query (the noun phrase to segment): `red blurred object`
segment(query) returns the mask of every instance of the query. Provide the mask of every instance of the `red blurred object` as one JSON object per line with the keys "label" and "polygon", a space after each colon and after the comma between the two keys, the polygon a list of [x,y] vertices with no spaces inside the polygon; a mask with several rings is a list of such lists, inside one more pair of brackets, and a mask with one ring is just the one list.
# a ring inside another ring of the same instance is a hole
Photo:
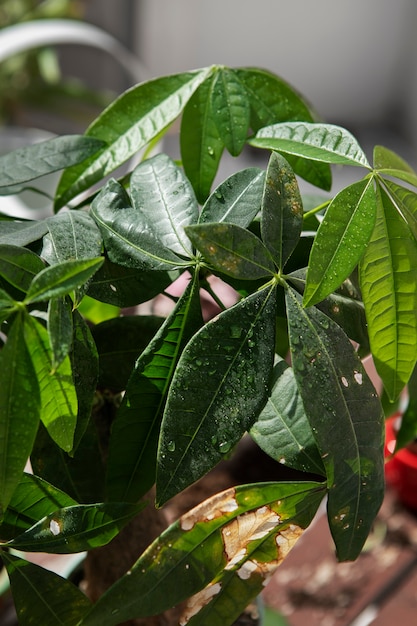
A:
{"label": "red blurred object", "polygon": [[387,484],[391,486],[396,492],[400,501],[409,508],[417,512],[417,444],[413,443],[394,454],[396,443],[396,436],[401,418],[401,413],[396,413],[386,421],[386,436],[384,453],[386,461],[385,468],[385,475]]}

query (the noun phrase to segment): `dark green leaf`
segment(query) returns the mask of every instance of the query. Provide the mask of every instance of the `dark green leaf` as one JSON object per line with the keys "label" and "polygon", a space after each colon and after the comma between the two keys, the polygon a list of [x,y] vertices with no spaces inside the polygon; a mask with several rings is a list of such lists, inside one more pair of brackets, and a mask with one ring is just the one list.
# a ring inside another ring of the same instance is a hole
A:
{"label": "dark green leaf", "polygon": [[[215,495],[188,512],[168,528],[143,554],[127,574],[119,579],[97,603],[83,621],[81,626],[114,626],[134,617],[145,617],[170,608],[203,589],[219,576],[240,572],[242,579],[252,569],[252,576],[263,581],[279,564],[313,517],[324,494],[323,486],[317,483],[270,483],[239,486]],[[199,598],[206,601],[195,603],[195,608],[202,608],[220,589],[222,585],[218,584]],[[249,562],[252,555],[259,561],[258,577]]]}
{"label": "dark green leaf", "polygon": [[190,99],[184,109],[181,124],[180,137],[181,155],[185,173],[193,186],[199,203],[204,203],[210,192],[212,183],[215,177],[224,148],[223,142],[220,138],[213,118],[211,93],[214,80],[214,76],[201,84]]}
{"label": "dark green leaf", "polygon": [[39,272],[32,281],[25,299],[25,303],[33,303],[63,296],[68,294],[88,281],[103,263],[104,259],[100,257],[98,258],[67,261],[46,268]]}
{"label": "dark green leaf", "polygon": [[413,168],[410,165],[394,152],[382,146],[377,145],[374,149],[374,167],[378,172],[379,174],[383,174],[397,178],[417,187],[417,175]]}
{"label": "dark green leaf", "polygon": [[104,262],[88,284],[87,293],[90,296],[100,301],[120,307],[130,307],[148,301],[163,291],[176,277],[173,272],[169,273],[165,271],[158,272],[153,270],[141,271],[135,268],[128,268],[113,263],[106,257]]}
{"label": "dark green leaf", "polygon": [[22,316],[18,315],[14,321],[9,331],[7,340],[0,352],[0,371],[2,372],[0,390],[0,519],[7,507],[15,489],[20,481],[27,459],[32,449],[38,427],[40,415],[40,401],[39,386],[36,373],[33,367],[23,332]]}
{"label": "dark green leaf", "polygon": [[91,330],[99,355],[99,379],[98,383],[101,388],[107,388],[117,392],[125,390],[128,380],[136,361],[153,338],[164,320],[155,316],[138,315],[140,316],[125,316],[108,320],[97,325]]}
{"label": "dark green leaf", "polygon": [[417,368],[415,367],[407,385],[408,402],[407,406],[401,418],[400,427],[396,435],[396,445],[395,452],[403,448],[413,441],[417,438]]}
{"label": "dark green leaf", "polygon": [[300,120],[313,121],[313,116],[310,108],[297,91],[279,77],[265,70],[256,68],[242,68],[233,70],[245,87],[251,103],[251,127],[255,132],[262,127],[276,123],[294,120]]}
{"label": "dark green leaf", "polygon": [[329,206],[317,232],[311,252],[304,296],[304,305],[308,306],[321,301],[339,286],[352,272],[359,262],[371,237],[376,217],[376,197],[372,179],[364,179],[347,187],[338,193]]}
{"label": "dark green leaf", "polygon": [[50,265],[65,261],[74,260],[89,259],[99,257],[102,251],[102,241],[100,233],[96,224],[92,218],[86,212],[78,211],[65,211],[47,219],[47,223],[49,232],[43,239],[43,247],[41,256]]}
{"label": "dark green leaf", "polygon": [[382,501],[384,490],[384,462],[383,455],[384,423],[381,405],[374,388],[365,371],[361,361],[348,338],[339,327],[326,316],[315,308],[303,309],[300,296],[288,288],[286,294],[292,364],[305,409],[326,469],[329,492],[328,499],[328,517],[339,560],[351,560],[357,557],[362,548]]}
{"label": "dark green leaf", "polygon": [[27,249],[16,245],[0,244],[0,276],[3,276],[6,281],[18,289],[25,292],[28,290],[31,282],[36,275],[46,267],[38,255]]}
{"label": "dark green leaf", "polygon": [[303,224],[303,206],[296,178],[289,164],[281,155],[273,153],[270,158],[267,171],[262,201],[261,224],[261,233],[262,239],[278,266],[282,270],[299,241]]}
{"label": "dark green leaf", "polygon": [[192,280],[174,310],[161,327],[149,345],[140,356],[129,380],[124,398],[113,425],[109,448],[108,475],[108,493],[111,499],[135,501],[151,487],[155,479],[156,453],[162,415],[171,381],[182,349],[193,334],[202,324],[198,284],[197,280]]}
{"label": "dark green leaf", "polygon": [[217,187],[207,200],[202,209],[198,223],[217,222],[226,222],[235,224],[244,228],[248,227],[259,211],[261,207],[261,201],[265,177],[265,172],[257,168],[248,168],[232,175]]}
{"label": "dark green leaf", "polygon": [[376,224],[370,241],[360,264],[360,277],[361,289],[366,312],[371,349],[376,367],[388,396],[392,402],[396,399],[407,382],[413,370],[417,355],[417,318],[415,313],[417,309],[417,243],[409,227],[400,215],[385,191],[381,187],[378,197]]}
{"label": "dark green leaf", "polygon": [[53,137],[53,138],[18,149],[6,155],[0,157],[0,187],[8,187],[20,184],[79,163],[96,153],[103,147],[104,142],[94,138],[76,135]]}
{"label": "dark green leaf", "polygon": [[157,501],[161,504],[205,474],[227,454],[252,425],[266,402],[273,363],[275,339],[276,291],[274,287],[261,290],[236,304],[205,325],[191,340],[183,351],[172,382],[163,419],[158,454],[157,487]]}
{"label": "dark green leaf", "polygon": [[52,351],[52,369],[56,370],[71,350],[73,333],[72,308],[71,303],[68,299],[62,298],[57,298],[50,301],[48,307],[48,323],[47,327],[49,339]]}
{"label": "dark green leaf", "polygon": [[25,246],[41,239],[49,230],[45,219],[41,221],[15,222],[1,223],[0,244],[8,244],[16,246]]}
{"label": "dark green leaf", "polygon": [[273,260],[269,252],[260,239],[248,230],[234,224],[226,223],[209,223],[190,226],[185,229],[195,247],[199,250],[210,265],[220,272],[237,279],[254,280],[265,277],[271,277],[275,272]]}
{"label": "dark green leaf", "polygon": [[277,461],[288,466],[306,472],[325,475],[322,461],[304,409],[301,397],[296,384],[293,371],[282,358],[276,357],[272,380],[272,387],[271,394],[259,417],[250,430],[250,435],[254,440],[266,453]]}
{"label": "dark green leaf", "polygon": [[143,162],[133,171],[130,182],[130,190],[133,207],[139,215],[139,220],[147,229],[151,228],[157,240],[166,248],[178,255],[188,257],[192,255],[192,251],[189,240],[184,232],[184,227],[197,222],[199,213],[197,201],[192,187],[180,168],[167,155],[160,154]]}
{"label": "dark green leaf", "polygon": [[286,153],[286,158],[295,173],[309,183],[325,191],[330,191],[332,187],[332,173],[330,165],[326,162],[303,158],[292,154]]}
{"label": "dark green leaf", "polygon": [[329,163],[334,163],[354,165],[371,169],[366,156],[355,138],[344,128],[329,124],[298,122],[290,122],[271,125],[258,131],[255,137],[248,142],[257,147],[266,148],[313,160],[323,161]]}
{"label": "dark green leaf", "polygon": [[245,145],[248,133],[250,121],[250,108],[248,94],[244,86],[234,71],[224,67],[218,69],[214,79],[210,94],[211,100],[211,111],[220,137],[225,146],[232,156],[238,156]]}
{"label": "dark green leaf", "polygon": [[37,552],[41,549],[44,553],[65,554],[76,553],[102,546],[110,542],[127,523],[147,505],[143,502],[136,504],[111,502],[80,505],[75,505],[61,508],[46,516],[22,534],[7,543],[3,542],[3,546],[28,552]]}
{"label": "dark green leaf", "polygon": [[71,497],[39,477],[31,474],[24,474],[14,492],[4,516],[3,522],[0,526],[0,535],[3,540],[12,539],[28,529],[40,519],[53,512],[59,508],[71,506],[77,504]]}
{"label": "dark green leaf", "polygon": [[53,371],[53,355],[50,345],[47,331],[39,321],[32,316],[26,314],[24,328],[25,338],[40,391],[41,403],[41,419],[51,436],[62,449],[68,452],[72,449],[74,433],[76,425],[78,404],[72,377],[72,371],[69,356],[65,357],[57,370]]}
{"label": "dark green leaf", "polygon": [[106,143],[106,147],[84,163],[66,170],[59,184],[56,196],[56,209],[63,207],[67,202],[115,170],[155,138],[177,118],[187,102],[199,85],[211,75],[212,67],[191,72],[162,77],[140,84],[128,90],[112,103],[93,123],[87,131],[86,135],[100,139]]}
{"label": "dark green leaf", "polygon": [[72,583],[54,573],[18,557],[2,551],[1,556],[6,565],[11,584],[11,588],[20,626],[76,626],[91,607],[91,603],[83,593]]}
{"label": "dark green leaf", "polygon": [[152,222],[148,221],[136,207],[132,207],[129,196],[123,187],[116,181],[111,179],[93,201],[91,209],[91,213],[98,225],[102,234],[109,259],[114,263],[141,270],[147,269],[158,270],[169,270],[187,264],[162,242],[154,231]]}

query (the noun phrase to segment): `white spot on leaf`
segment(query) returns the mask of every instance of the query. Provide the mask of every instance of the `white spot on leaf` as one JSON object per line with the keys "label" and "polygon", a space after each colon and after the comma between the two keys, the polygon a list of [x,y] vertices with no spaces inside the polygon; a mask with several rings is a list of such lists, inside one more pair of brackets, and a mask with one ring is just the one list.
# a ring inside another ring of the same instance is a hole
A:
{"label": "white spot on leaf", "polygon": [[344,386],[347,387],[349,386],[348,379],[347,381],[346,377],[342,376],[341,381]]}
{"label": "white spot on leaf", "polygon": [[361,372],[355,371],[354,374],[354,378],[356,382],[360,385],[361,385],[363,381],[363,377]]}
{"label": "white spot on leaf", "polygon": [[201,591],[188,599],[186,606],[180,618],[179,622],[180,626],[185,626],[189,621],[193,617],[210,602],[211,599],[220,592],[221,588],[220,582],[209,585]]}
{"label": "white spot on leaf", "polygon": [[182,530],[187,531],[191,530],[196,523],[208,521],[212,520],[237,510],[238,508],[238,504],[235,497],[235,489],[231,488],[213,496],[200,504],[182,516],[179,521]]}
{"label": "white spot on leaf", "polygon": [[50,522],[49,527],[50,532],[55,536],[59,535],[61,531],[61,527],[60,523],[56,520],[52,519]]}

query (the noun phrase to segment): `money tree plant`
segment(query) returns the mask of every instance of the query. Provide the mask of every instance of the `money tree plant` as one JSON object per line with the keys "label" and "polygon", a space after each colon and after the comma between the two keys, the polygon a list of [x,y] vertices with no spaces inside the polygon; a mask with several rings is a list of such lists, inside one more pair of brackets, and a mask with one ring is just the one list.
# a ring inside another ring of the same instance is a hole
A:
{"label": "money tree plant", "polygon": [[[384,411],[361,360],[371,353],[388,399],[394,403],[411,378],[416,360],[417,322],[417,175],[398,154],[376,145],[371,163],[356,139],[345,128],[321,122],[302,97],[278,77],[262,69],[213,67],[157,78],[130,88],[108,107],[81,136],[62,136],[10,153],[0,159],[0,195],[5,196],[35,187],[38,177],[63,169],[48,217],[39,221],[0,215],[0,555],[8,574],[20,625],[111,626],[133,620],[146,624],[230,625],[261,590],[327,498],[328,521],[339,561],[356,559],[366,540],[384,495]],[[167,523],[160,523],[172,502],[233,454],[242,437],[249,437],[272,458],[300,472],[300,480],[230,485]],[[132,564],[96,598],[88,589],[95,554],[105,555],[115,544],[120,552],[133,552]],[[30,561],[30,553],[87,553],[84,587]],[[247,167],[214,185],[224,148],[237,157],[247,145],[267,152],[267,168]],[[143,313],[139,305],[165,293],[180,276],[185,285],[166,317]],[[180,162],[157,151],[162,135],[180,117]],[[331,164],[356,167],[358,180],[332,196]],[[398,441],[406,442],[416,434],[413,388],[409,385],[410,409],[405,414]],[[202,315],[202,293],[213,295],[219,313],[210,319]],[[234,291],[236,303],[226,307],[211,278]],[[142,519],[143,549],[135,553],[132,525]],[[298,180],[303,179],[326,193],[301,194]]]}

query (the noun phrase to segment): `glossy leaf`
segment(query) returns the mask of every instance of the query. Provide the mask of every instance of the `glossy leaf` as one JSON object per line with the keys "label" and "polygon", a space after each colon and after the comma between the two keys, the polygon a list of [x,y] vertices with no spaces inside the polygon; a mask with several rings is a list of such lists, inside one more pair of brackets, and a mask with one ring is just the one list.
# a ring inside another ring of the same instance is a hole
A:
{"label": "glossy leaf", "polygon": [[44,517],[38,522],[22,534],[7,542],[3,542],[3,546],[28,552],[38,552],[40,547],[44,553],[67,554],[81,552],[102,546],[110,542],[127,523],[147,505],[143,502],[138,504],[118,503],[113,502],[109,503],[98,503],[83,505],[75,505],[58,509]]}
{"label": "glossy leaf", "polygon": [[417,356],[417,319],[415,313],[417,309],[417,243],[409,227],[404,221],[383,189],[380,189],[375,228],[360,265],[360,284],[367,317],[370,342],[375,364],[389,398],[393,401],[398,397],[413,371]]}
{"label": "glossy leaf", "polygon": [[73,329],[72,310],[71,302],[67,299],[63,298],[51,299],[48,306],[48,323],[47,327],[50,343],[52,350],[52,369],[56,370],[69,353],[72,346]]}
{"label": "glossy leaf", "polygon": [[65,357],[57,370],[53,371],[53,355],[50,345],[47,331],[39,321],[32,316],[26,315],[24,327],[25,339],[30,355],[40,391],[41,403],[41,419],[51,436],[62,449],[68,452],[72,449],[74,433],[76,425],[78,405],[76,394],[72,378],[72,371],[69,356]]}
{"label": "glossy leaf", "polygon": [[229,152],[233,156],[238,156],[241,152],[246,142],[250,121],[250,108],[248,95],[244,86],[239,79],[237,74],[232,70],[224,67],[219,68],[215,76],[210,94],[211,100],[211,110],[220,138]]}
{"label": "glossy leaf", "polygon": [[50,571],[6,552],[2,552],[1,556],[6,566],[10,580],[12,592],[20,626],[76,626],[92,605],[85,594],[69,581]]}
{"label": "glossy leaf", "polygon": [[38,522],[38,520],[62,507],[72,506],[77,504],[72,498],[46,481],[37,476],[24,473],[14,492],[4,516],[3,522],[0,526],[0,537],[4,540],[9,540],[19,535]]}
{"label": "glossy leaf", "polygon": [[103,140],[107,143],[104,149],[81,165],[67,169],[64,173],[57,190],[55,208],[59,209],[76,196],[115,170],[166,129],[179,115],[194,92],[202,82],[210,76],[213,68],[207,68],[190,72],[157,78],[138,85],[128,90],[112,103],[93,123],[86,132],[87,136]]}
{"label": "glossy leaf", "polygon": [[87,295],[102,302],[114,305],[120,307],[130,307],[147,301],[162,292],[175,278],[174,272],[158,271],[151,270],[145,271],[139,271],[134,268],[129,268],[113,263],[106,257],[104,263],[94,275],[88,284],[87,289]]}
{"label": "glossy leaf", "polygon": [[7,507],[20,480],[28,457],[31,451],[35,439],[40,417],[40,398],[38,380],[27,348],[23,331],[22,315],[18,315],[15,319],[9,331],[7,340],[0,352],[0,371],[2,372],[0,390],[0,519]]}
{"label": "glossy leaf", "polygon": [[[323,488],[319,483],[270,483],[239,486],[215,495],[188,512],[166,530],[143,554],[127,574],[117,581],[99,600],[82,622],[82,626],[92,626],[99,623],[103,626],[115,626],[128,619],[148,616],[171,607],[203,589],[225,570],[230,573],[240,571],[242,577],[252,568],[246,564],[254,551],[263,565],[266,560],[262,580],[277,567],[288,546],[284,532],[288,529],[287,538],[291,544],[290,536],[295,539],[310,522],[324,494]],[[268,546],[261,557],[262,545],[267,542]],[[205,594],[207,601],[216,594]],[[220,583],[214,590],[220,591]]]}
{"label": "glossy leaf", "polygon": [[98,269],[102,264],[104,259],[101,257],[91,259],[67,261],[51,266],[47,267],[37,274],[30,284],[25,300],[26,304],[38,302],[60,297],[69,294],[78,287],[82,286]]}
{"label": "glossy leaf", "polygon": [[180,168],[167,155],[160,154],[143,162],[133,171],[130,182],[130,191],[133,206],[140,216],[140,221],[152,229],[156,237],[161,244],[178,255],[188,257],[192,255],[190,243],[184,232],[184,226],[197,222],[199,213],[198,204],[192,187]]}
{"label": "glossy leaf", "polygon": [[135,501],[149,490],[155,481],[156,461],[156,453],[162,416],[169,388],[181,351],[186,343],[202,323],[198,284],[198,280],[192,280],[171,314],[156,333],[152,341],[139,357],[128,383],[124,397],[113,424],[109,447],[107,486],[109,498],[114,500]]}
{"label": "glossy leaf", "polygon": [[250,434],[259,447],[278,462],[290,467],[306,472],[325,475],[322,461],[306,415],[300,393],[297,387],[293,371],[282,358],[276,356],[271,385],[271,393],[265,406],[258,418],[250,430]]}
{"label": "glossy leaf", "polygon": [[279,122],[298,120],[313,121],[313,114],[309,106],[298,92],[281,78],[266,70],[257,68],[238,68],[233,71],[245,87],[251,106],[251,127],[255,132],[261,128]]}
{"label": "glossy leaf", "polygon": [[268,250],[259,238],[248,230],[234,224],[226,223],[209,223],[190,226],[186,228],[186,232],[194,245],[201,252],[208,263],[217,270],[222,273],[237,279],[253,280],[274,275],[275,270],[273,260]]}
{"label": "glossy leaf", "polygon": [[47,219],[47,223],[49,232],[43,239],[42,257],[50,265],[65,261],[74,260],[89,259],[99,257],[102,251],[102,241],[101,236],[96,224],[89,214],[82,211],[73,211],[65,211]]}
{"label": "glossy leaf", "polygon": [[114,263],[141,270],[169,270],[187,264],[163,243],[153,229],[152,221],[148,221],[137,208],[132,206],[128,195],[124,188],[116,181],[111,179],[94,200],[91,207],[91,213],[100,229],[109,259]]}
{"label": "glossy leaf", "polygon": [[398,185],[391,181],[384,181],[384,185],[390,197],[392,202],[397,208],[406,221],[415,239],[417,240],[417,193],[408,188]]}
{"label": "glossy leaf", "polygon": [[14,245],[4,244],[0,246],[0,275],[9,283],[18,289],[25,292],[28,290],[31,282],[36,275],[46,267],[38,255],[28,249]]}
{"label": "glossy leaf", "polygon": [[303,309],[300,296],[288,288],[286,294],[292,364],[305,409],[326,469],[329,492],[328,497],[328,517],[339,560],[351,560],[357,557],[362,548],[382,501],[384,490],[384,461],[383,457],[384,423],[382,408],[374,388],[365,371],[361,361],[348,338],[339,327],[326,316],[315,308]]}
{"label": "glossy leaf", "polygon": [[136,361],[151,341],[165,319],[154,316],[139,315],[137,316],[127,316],[110,319],[97,325],[91,330],[99,355],[99,386],[117,391],[125,390]]}
{"label": "glossy leaf", "polygon": [[374,167],[379,173],[397,178],[412,185],[417,186],[417,174],[411,166],[407,162],[394,152],[382,146],[378,145],[374,147]]}
{"label": "glossy leaf", "polygon": [[0,187],[9,187],[30,181],[47,174],[58,171],[72,165],[78,164],[97,152],[105,143],[99,139],[77,135],[67,135],[53,138],[21,148],[0,157]]}
{"label": "glossy leaf", "polygon": [[353,184],[340,191],[331,202],[317,232],[311,252],[304,296],[304,305],[308,306],[321,301],[336,289],[352,272],[359,262],[371,237],[376,217],[376,197],[372,179],[365,179]]}
{"label": "glossy leaf", "polygon": [[219,136],[212,112],[212,102],[211,93],[215,79],[215,74],[201,84],[192,96],[184,109],[181,122],[180,137],[181,154],[184,170],[195,191],[197,199],[201,203],[205,202],[210,193],[211,187],[217,171],[224,148],[224,144]]}
{"label": "glossy leaf", "polygon": [[183,351],[172,382],[163,418],[158,453],[157,486],[157,503],[162,504],[174,495],[204,475],[228,453],[252,425],[267,399],[274,355],[276,300],[275,288],[266,288],[246,298],[222,313],[196,333]]}
{"label": "glossy leaf", "polygon": [[244,228],[248,227],[260,210],[265,177],[265,171],[255,167],[242,170],[232,175],[219,185],[210,196],[202,208],[199,219],[199,223],[216,222],[226,222],[235,224]]}
{"label": "glossy leaf", "polygon": [[344,128],[329,124],[298,122],[288,122],[276,124],[260,129],[254,138],[249,141],[251,145],[278,151],[309,159],[332,163],[360,166],[371,169],[366,156],[355,138]]}
{"label": "glossy leaf", "polygon": [[283,269],[299,240],[303,224],[303,207],[301,197],[296,179],[292,169],[284,158],[277,153],[273,153],[270,158],[267,171],[262,201],[261,224],[261,233],[262,239],[279,268]]}

